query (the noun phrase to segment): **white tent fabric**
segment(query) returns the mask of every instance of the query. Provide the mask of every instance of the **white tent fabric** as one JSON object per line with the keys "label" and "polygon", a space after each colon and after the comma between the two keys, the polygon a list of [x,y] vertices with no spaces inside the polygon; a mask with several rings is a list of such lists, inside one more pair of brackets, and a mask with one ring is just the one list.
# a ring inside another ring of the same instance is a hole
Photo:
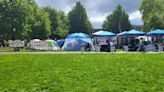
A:
{"label": "white tent fabric", "polygon": [[59,46],[58,46],[56,41],[52,40],[44,40],[46,41],[39,40],[32,40],[28,43],[28,47],[32,49],[43,50],[58,50],[59,48]]}
{"label": "white tent fabric", "polygon": [[46,40],[47,43],[48,41],[48,45],[47,49],[50,50],[58,50],[59,48],[59,47],[56,41],[52,40]]}
{"label": "white tent fabric", "polygon": [[78,51],[82,49],[80,48],[83,47],[88,43],[91,45],[91,49],[94,50],[94,46],[92,41],[91,38],[66,38],[64,44],[62,48],[62,50],[74,51]]}

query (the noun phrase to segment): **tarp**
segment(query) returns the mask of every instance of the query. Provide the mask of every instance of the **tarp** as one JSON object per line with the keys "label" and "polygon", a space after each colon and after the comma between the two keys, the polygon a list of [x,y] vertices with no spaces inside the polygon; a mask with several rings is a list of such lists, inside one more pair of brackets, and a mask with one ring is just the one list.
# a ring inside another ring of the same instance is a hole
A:
{"label": "tarp", "polygon": [[100,30],[102,31],[100,31],[93,33],[93,36],[105,37],[108,36],[106,37],[115,36],[117,35],[111,32],[105,31]]}
{"label": "tarp", "polygon": [[68,34],[67,38],[90,38],[90,36],[86,34],[82,33],[74,33],[69,35]]}
{"label": "tarp", "polygon": [[157,29],[153,31],[146,33],[149,35],[164,35],[164,30]]}
{"label": "tarp", "polygon": [[134,36],[132,35],[136,36],[134,35],[138,36],[142,36],[146,34],[147,33],[139,31],[137,30],[133,29],[129,31],[124,34],[126,36]]}
{"label": "tarp", "polygon": [[65,40],[64,44],[62,48],[63,50],[72,51],[80,51],[81,49],[81,47],[83,47],[87,45],[89,43],[91,45],[91,49],[94,50],[93,42],[92,41],[90,37],[89,36],[89,35],[82,33],[76,33],[68,35],[66,39]]}

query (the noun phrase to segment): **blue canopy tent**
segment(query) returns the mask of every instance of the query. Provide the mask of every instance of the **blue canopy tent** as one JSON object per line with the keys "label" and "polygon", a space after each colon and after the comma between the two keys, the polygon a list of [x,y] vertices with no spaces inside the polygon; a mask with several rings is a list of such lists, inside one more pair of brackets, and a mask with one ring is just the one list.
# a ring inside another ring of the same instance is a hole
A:
{"label": "blue canopy tent", "polygon": [[146,33],[149,35],[164,35],[164,30],[157,29],[153,31]]}
{"label": "blue canopy tent", "polygon": [[82,33],[74,33],[69,35],[68,34],[67,38],[90,38],[90,36],[86,34]]}
{"label": "blue canopy tent", "polygon": [[65,40],[64,44],[62,48],[63,50],[72,51],[78,51],[82,49],[80,48],[84,46],[87,45],[88,42],[91,46],[93,50],[94,48],[93,43],[89,35],[82,33],[74,33],[69,35],[68,35],[66,39]]}
{"label": "blue canopy tent", "polygon": [[93,36],[100,37],[112,36],[116,36],[117,35],[111,32],[105,31],[99,31],[94,33],[93,32]]}
{"label": "blue canopy tent", "polygon": [[123,31],[125,32],[118,33],[117,36],[122,36],[128,31]]}
{"label": "blue canopy tent", "polygon": [[151,36],[152,39],[151,40],[152,42],[156,42],[163,43],[164,41],[164,30],[157,29],[153,31],[147,33],[147,35]]}
{"label": "blue canopy tent", "polygon": [[110,43],[113,44],[113,48],[114,46],[117,42],[115,41],[117,41],[116,36],[116,34],[111,32],[107,31],[100,30],[100,31],[93,33],[94,40],[95,48],[97,48],[97,51],[99,51],[98,47],[100,46],[100,51],[110,51],[111,50],[109,46],[108,45],[107,41],[109,40],[107,39],[110,39]]}
{"label": "blue canopy tent", "polygon": [[139,31],[134,29],[133,29],[129,31],[124,34],[126,36],[143,36],[147,34],[144,32]]}

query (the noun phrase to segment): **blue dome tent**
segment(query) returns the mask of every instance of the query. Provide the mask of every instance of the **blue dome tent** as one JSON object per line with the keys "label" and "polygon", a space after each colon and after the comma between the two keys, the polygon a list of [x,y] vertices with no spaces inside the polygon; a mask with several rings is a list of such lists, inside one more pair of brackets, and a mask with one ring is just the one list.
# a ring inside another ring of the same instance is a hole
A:
{"label": "blue dome tent", "polygon": [[157,29],[153,31],[146,33],[149,35],[164,35],[164,30]]}
{"label": "blue dome tent", "polygon": [[62,48],[63,50],[72,51],[79,51],[82,49],[80,48],[84,46],[87,45],[88,42],[91,46],[94,51],[94,48],[93,43],[89,35],[82,33],[74,33],[69,35],[68,35],[66,39],[65,40],[64,44]]}
{"label": "blue dome tent", "polygon": [[147,34],[144,32],[139,31],[134,29],[133,29],[129,31],[124,34],[126,36],[143,36]]}

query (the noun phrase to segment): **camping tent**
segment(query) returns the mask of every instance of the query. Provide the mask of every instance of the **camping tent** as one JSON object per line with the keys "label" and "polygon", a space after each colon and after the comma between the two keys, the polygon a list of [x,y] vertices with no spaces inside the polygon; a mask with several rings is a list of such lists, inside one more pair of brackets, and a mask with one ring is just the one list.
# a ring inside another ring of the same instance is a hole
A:
{"label": "camping tent", "polygon": [[47,40],[43,41],[38,39],[33,39],[35,40],[31,40],[28,44],[28,47],[32,49],[43,50],[58,50],[59,48],[59,46],[58,46],[56,41],[52,40]]}
{"label": "camping tent", "polygon": [[59,48],[59,47],[56,41],[52,40],[46,40],[47,43],[48,41],[48,45],[47,50],[58,50]]}
{"label": "camping tent", "polygon": [[82,33],[74,33],[69,35],[68,35],[66,39],[65,40],[64,44],[62,48],[63,50],[72,51],[77,51],[81,50],[81,47],[86,46],[88,42],[90,44],[92,49],[94,49],[93,43],[89,35]]}
{"label": "camping tent", "polygon": [[57,40],[57,43],[59,47],[62,47],[63,45],[65,40],[63,39],[59,39],[61,40]]}
{"label": "camping tent", "polygon": [[124,32],[124,36],[142,36],[146,34],[147,33],[139,31],[137,30],[133,29],[129,31],[125,33]]}
{"label": "camping tent", "polygon": [[146,33],[149,35],[164,35],[164,30],[157,29],[153,31]]}

